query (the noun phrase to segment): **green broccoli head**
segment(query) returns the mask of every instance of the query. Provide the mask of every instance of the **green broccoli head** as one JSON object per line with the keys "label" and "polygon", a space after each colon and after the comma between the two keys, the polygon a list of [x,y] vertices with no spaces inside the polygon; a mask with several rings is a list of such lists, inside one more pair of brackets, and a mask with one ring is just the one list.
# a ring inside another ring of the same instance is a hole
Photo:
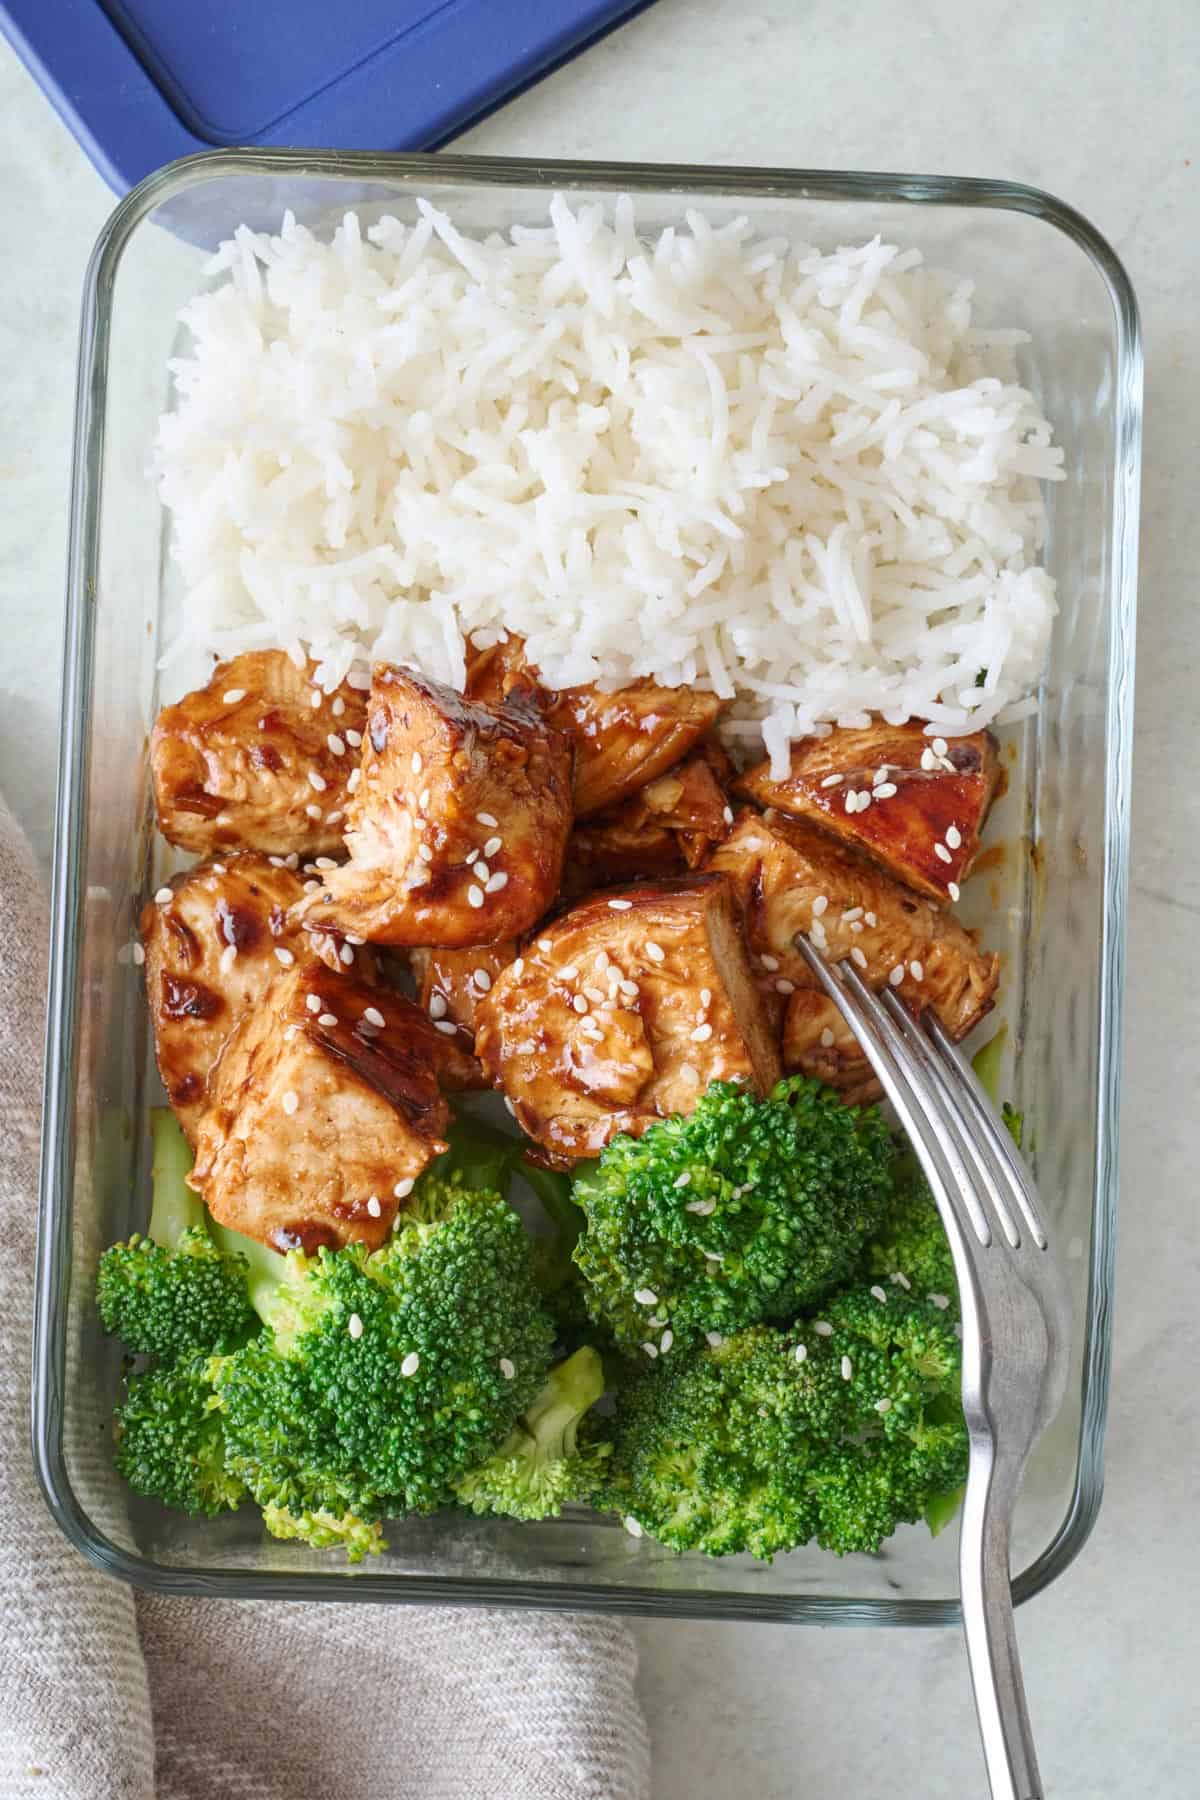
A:
{"label": "green broccoli head", "polygon": [[238,1507],[247,1492],[242,1482],[226,1468],[223,1422],[215,1403],[208,1358],[190,1357],[130,1377],[125,1398],[116,1415],[116,1467],[136,1492],[192,1514],[215,1514]]}
{"label": "green broccoli head", "polygon": [[533,1521],[558,1514],[564,1504],[587,1501],[598,1485],[611,1447],[602,1441],[580,1446],[577,1437],[579,1422],[605,1391],[602,1361],[596,1351],[585,1346],[551,1370],[541,1391],[502,1444],[485,1461],[468,1471],[454,1484],[458,1502],[477,1514],[497,1514]]}
{"label": "green broccoli head", "polygon": [[388,1513],[429,1511],[451,1500],[454,1481],[503,1441],[543,1386],[555,1333],[534,1286],[531,1245],[517,1216],[498,1194],[425,1176],[388,1244],[372,1255],[356,1245],[308,1259],[295,1254],[272,1316],[273,1328],[214,1363],[214,1382],[229,1443],[229,1461],[260,1505],[279,1507],[300,1519],[309,1513],[352,1514],[368,1522]]}
{"label": "green broccoli head", "polygon": [[891,1192],[891,1140],[875,1109],[850,1109],[817,1081],[786,1078],[762,1102],[735,1083],[715,1083],[688,1117],[672,1117],[650,1127],[640,1139],[618,1136],[576,1180],[573,1195],[587,1219],[573,1257],[585,1279],[592,1316],[611,1328],[620,1346],[653,1356],[712,1332],[730,1334],[758,1321],[789,1318],[851,1272],[866,1236],[878,1226]]}
{"label": "green broccoli head", "polygon": [[958,1288],[950,1247],[938,1210],[915,1154],[907,1148],[896,1157],[893,1169],[893,1194],[880,1225],[865,1244],[858,1266],[859,1279],[896,1287],[913,1297],[937,1305],[953,1319],[958,1317]]}
{"label": "green broccoli head", "polygon": [[157,1108],[151,1120],[154,1138],[153,1203],[148,1235],[135,1234],[105,1251],[97,1272],[97,1301],[104,1329],[120,1337],[129,1350],[167,1360],[207,1351],[231,1350],[259,1327],[247,1286],[248,1262],[239,1252],[218,1247],[208,1232],[202,1202],[185,1184],[192,1154],[171,1112]]}
{"label": "green broccoli head", "polygon": [[648,1533],[672,1550],[721,1555],[746,1551],[766,1559],[811,1540],[835,1552],[874,1551],[900,1523],[919,1520],[934,1497],[946,1493],[966,1476],[967,1437],[958,1399],[959,1347],[952,1329],[937,1315],[894,1292],[880,1301],[872,1290],[850,1290],[825,1303],[823,1314],[783,1330],[760,1324],[641,1374],[622,1394],[612,1432],[614,1448],[601,1491],[601,1503],[623,1515],[630,1530]]}

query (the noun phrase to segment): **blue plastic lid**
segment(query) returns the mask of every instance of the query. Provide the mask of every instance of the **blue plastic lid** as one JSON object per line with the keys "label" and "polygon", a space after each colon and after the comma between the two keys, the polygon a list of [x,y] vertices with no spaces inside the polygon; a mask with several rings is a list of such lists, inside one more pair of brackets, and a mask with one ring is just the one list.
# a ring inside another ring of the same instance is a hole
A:
{"label": "blue plastic lid", "polygon": [[119,194],[167,161],[196,151],[233,145],[306,146],[391,150],[433,149],[650,2],[646,0],[0,0],[0,27],[106,180]]}

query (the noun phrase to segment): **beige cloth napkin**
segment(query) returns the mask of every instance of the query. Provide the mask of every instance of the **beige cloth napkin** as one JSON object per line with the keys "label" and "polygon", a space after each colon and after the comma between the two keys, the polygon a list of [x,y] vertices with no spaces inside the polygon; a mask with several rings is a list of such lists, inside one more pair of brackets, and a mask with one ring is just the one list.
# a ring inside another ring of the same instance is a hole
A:
{"label": "beige cloth napkin", "polygon": [[636,1652],[626,1628],[614,1621],[571,1615],[166,1599],[138,1595],[92,1569],[60,1536],[37,1489],[28,1447],[30,1320],[35,1226],[46,906],[32,856],[0,801],[0,1800],[647,1800],[648,1740],[635,1697]]}

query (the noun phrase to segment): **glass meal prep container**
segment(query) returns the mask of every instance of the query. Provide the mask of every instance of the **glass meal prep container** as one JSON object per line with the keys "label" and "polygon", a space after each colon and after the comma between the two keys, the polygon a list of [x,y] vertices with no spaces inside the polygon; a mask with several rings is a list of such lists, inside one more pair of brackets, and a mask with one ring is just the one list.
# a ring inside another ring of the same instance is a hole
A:
{"label": "glass meal prep container", "polygon": [[526,162],[426,156],[273,151],[208,153],[152,174],[118,206],[96,245],[85,287],[79,375],[53,912],[35,1345],[34,1450],[47,1500],[66,1535],[104,1570],[170,1593],[343,1600],[468,1602],[696,1617],[878,1624],[946,1624],[957,1618],[956,1532],[904,1527],[877,1556],[840,1559],[810,1547],[776,1559],[677,1557],[586,1512],[535,1525],[446,1514],[390,1523],[387,1552],[361,1565],[265,1537],[254,1511],[195,1521],[132,1497],[112,1468],[111,1424],[123,1353],[100,1329],[92,1291],[100,1250],[144,1223],[148,1206],[148,1109],[160,1096],[134,943],[139,906],[171,862],[153,827],[146,744],[159,699],[158,652],[175,595],[164,518],[146,468],[158,414],[166,406],[179,307],[204,283],[204,259],[238,223],[276,230],[286,208],[311,227],[331,227],[347,209],[411,218],[422,194],[476,232],[542,221],[552,190],[603,199],[633,193],[642,230],[657,231],[697,205],[718,221],[745,213],[758,229],[829,248],[882,235],[977,283],[978,322],[1027,328],[1020,366],[1065,451],[1066,481],[1049,486],[1046,560],[1061,604],[1035,717],[1000,732],[1008,780],[961,910],[1003,957],[1001,1004],[979,1036],[1006,1025],[1003,1093],[1025,1112],[1036,1173],[1069,1282],[1074,1334],[1067,1401],[1034,1454],[1015,1519],[1013,1567],[1020,1599],[1053,1581],[1084,1543],[1099,1505],[1110,1337],[1128,825],[1141,378],[1137,304],[1116,255],[1083,219],[1045,194],[1000,183],[910,176]]}

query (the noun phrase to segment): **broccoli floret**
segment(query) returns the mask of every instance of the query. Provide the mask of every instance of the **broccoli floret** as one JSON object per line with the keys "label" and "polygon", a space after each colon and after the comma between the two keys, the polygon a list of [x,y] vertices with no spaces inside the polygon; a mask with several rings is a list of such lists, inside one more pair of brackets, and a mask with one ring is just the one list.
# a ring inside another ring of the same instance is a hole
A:
{"label": "broccoli floret", "polygon": [[881,1224],[865,1244],[859,1263],[860,1279],[903,1290],[914,1299],[940,1306],[953,1321],[959,1317],[957,1280],[949,1243],[938,1210],[915,1153],[906,1148],[897,1155],[893,1170],[893,1194]]}
{"label": "broccoli floret", "polygon": [[576,1442],[579,1422],[605,1391],[602,1361],[596,1351],[585,1346],[551,1370],[541,1391],[497,1451],[454,1483],[458,1502],[477,1514],[493,1513],[530,1521],[557,1515],[564,1504],[586,1502],[598,1484],[611,1446],[599,1441],[583,1447]]}
{"label": "broccoli floret", "polygon": [[203,1351],[232,1350],[259,1327],[248,1289],[249,1264],[242,1252],[219,1247],[207,1229],[203,1205],[184,1180],[191,1165],[191,1152],[172,1113],[157,1108],[152,1116],[154,1149],[152,1210],[147,1236],[136,1234],[107,1250],[100,1260],[97,1278],[97,1302],[105,1329],[121,1338],[130,1350],[167,1360]]}
{"label": "broccoli floret", "polygon": [[917,1521],[931,1501],[965,1479],[967,1439],[958,1399],[960,1349],[952,1329],[937,1313],[893,1291],[881,1302],[871,1289],[849,1289],[823,1303],[822,1314],[784,1330],[761,1324],[640,1374],[622,1393],[611,1429],[614,1449],[600,1492],[601,1503],[623,1515],[630,1530],[646,1532],[671,1549],[721,1555],[745,1551],[766,1559],[811,1540],[839,1553],[874,1550],[900,1523]]}
{"label": "broccoli floret", "polygon": [[588,1306],[595,1320],[609,1325],[622,1348],[658,1354],[712,1331],[728,1334],[761,1320],[787,1319],[849,1274],[868,1234],[880,1224],[891,1190],[892,1142],[875,1109],[851,1109],[814,1080],[786,1078],[762,1101],[733,1083],[714,1083],[689,1117],[672,1117],[650,1127],[640,1139],[618,1137],[576,1179],[572,1193],[587,1219],[573,1256],[588,1285]]}
{"label": "broccoli floret", "polygon": [[313,1548],[344,1548],[347,1561],[357,1564],[367,1556],[380,1554],[387,1547],[378,1521],[368,1522],[349,1511],[338,1516],[323,1510],[295,1513],[269,1503],[261,1509],[264,1523],[270,1535],[279,1539],[299,1541]]}
{"label": "broccoli floret", "polygon": [[352,1513],[368,1523],[389,1513],[430,1511],[452,1499],[453,1483],[504,1440],[543,1386],[555,1334],[533,1282],[532,1247],[517,1216],[497,1193],[463,1187],[431,1171],[420,1179],[389,1243],[373,1254],[356,1245],[308,1258],[293,1252],[273,1313],[273,1328],[214,1363],[214,1381],[229,1442],[229,1462],[261,1506],[277,1506],[295,1516]]}
{"label": "broccoli floret", "polygon": [[247,1489],[225,1466],[226,1445],[221,1415],[215,1408],[208,1358],[195,1355],[130,1377],[125,1400],[116,1415],[116,1467],[134,1491],[192,1514],[215,1514],[238,1507]]}
{"label": "broccoli floret", "polygon": [[556,1323],[560,1344],[568,1351],[582,1346],[597,1335],[595,1323],[590,1319],[583,1280],[572,1256],[584,1224],[584,1214],[572,1197],[572,1179],[564,1173],[543,1168],[527,1159],[522,1162],[520,1172],[538,1200],[550,1231],[534,1238],[534,1275],[545,1305]]}

